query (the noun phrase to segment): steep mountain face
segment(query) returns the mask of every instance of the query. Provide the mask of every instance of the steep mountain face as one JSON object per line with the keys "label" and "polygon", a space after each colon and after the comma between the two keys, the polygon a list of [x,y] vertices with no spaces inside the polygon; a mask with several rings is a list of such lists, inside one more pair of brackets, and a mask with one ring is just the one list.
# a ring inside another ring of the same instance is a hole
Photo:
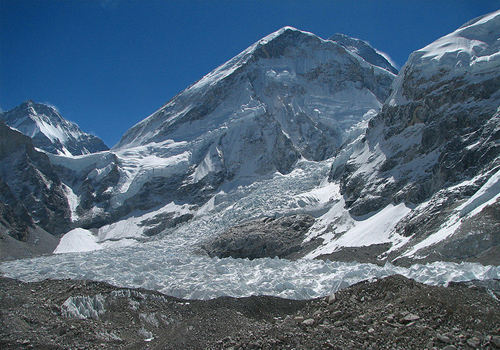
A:
{"label": "steep mountain face", "polygon": [[85,133],[74,123],[68,121],[62,117],[54,108],[44,104],[38,103],[28,100],[17,107],[0,115],[7,125],[19,131],[32,139],[35,146],[47,152],[71,156],[86,154],[107,150],[108,148],[98,137]]}
{"label": "steep mountain face", "polygon": [[[359,218],[369,217],[389,206],[397,206],[403,203],[412,210],[396,226],[391,236],[397,241],[390,250],[390,258],[405,257],[464,259],[484,257],[499,251],[500,243],[498,174],[500,165],[500,11],[471,21],[452,33],[413,53],[394,82],[391,95],[378,115],[371,120],[365,136],[350,145],[348,160],[344,162],[334,162],[330,176],[331,181],[338,181],[345,206],[351,216]],[[343,232],[336,232],[337,239]],[[340,227],[332,222],[331,227]]]}
{"label": "steep mountain face", "polygon": [[111,152],[87,156],[79,160],[69,160],[64,157],[52,156],[52,161],[57,165],[63,181],[71,186],[79,201],[76,208],[79,223],[87,228],[98,227],[114,221],[135,210],[144,212],[163,207],[169,203],[175,203],[175,213],[163,213],[139,225],[152,228],[147,230],[151,234],[191,218],[199,206],[205,204],[223,184],[230,187],[252,182],[275,173],[287,174],[292,170],[299,159],[322,161],[332,156],[343,143],[362,133],[369,118],[376,114],[384,100],[389,96],[389,88],[395,76],[387,70],[372,64],[335,42],[321,39],[312,34],[286,27],[262,39],[176,96],[155,113],[130,129]]}
{"label": "steep mountain face", "polygon": [[65,188],[57,176],[47,155],[36,150],[30,138],[8,127],[4,122],[0,120],[0,225],[2,233],[7,233],[18,241],[28,242],[31,231],[40,228],[52,234],[63,234],[70,228],[70,209],[67,202]]}
{"label": "steep mountain face", "polygon": [[[158,111],[128,131],[118,145],[118,149],[171,139],[175,141],[192,141],[214,133],[218,136],[228,134],[226,130],[249,120],[253,122],[260,121],[267,125],[274,124],[304,157],[311,159],[323,159],[332,153],[325,138],[336,135],[336,147],[344,141],[352,127],[365,119],[365,113],[372,109],[378,109],[380,101],[385,101],[394,76],[376,66],[369,64],[360,57],[335,42],[323,40],[312,34],[300,31],[290,27],[285,27],[261,40],[175,97]],[[327,150],[317,151],[317,144],[311,145],[306,142],[316,138],[322,144],[326,143]]]}

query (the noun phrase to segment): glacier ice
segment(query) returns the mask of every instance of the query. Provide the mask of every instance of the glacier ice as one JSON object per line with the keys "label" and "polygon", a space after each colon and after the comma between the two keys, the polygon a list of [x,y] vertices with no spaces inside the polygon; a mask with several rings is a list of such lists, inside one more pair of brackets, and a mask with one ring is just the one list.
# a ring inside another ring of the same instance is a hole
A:
{"label": "glacier ice", "polygon": [[69,318],[78,318],[82,319],[89,318],[97,318],[105,312],[104,303],[104,298],[100,293],[92,297],[88,296],[72,296],[67,299],[62,305],[61,311],[63,316]]}
{"label": "glacier ice", "polygon": [[48,256],[38,258],[5,262],[0,265],[0,270],[5,276],[28,281],[69,278],[105,281],[120,287],[140,287],[159,291],[165,294],[186,299],[208,299],[224,296],[241,297],[253,295],[271,295],[294,299],[306,299],[328,295],[335,291],[363,280],[370,280],[396,274],[400,274],[420,282],[435,285],[444,285],[451,281],[465,281],[473,279],[500,278],[500,268],[472,263],[451,263],[439,262],[423,265],[413,265],[408,268],[399,267],[389,264],[382,266],[352,262],[335,262],[303,259],[296,261],[274,258],[255,259],[211,258],[206,256],[175,252],[164,240],[135,246],[111,250]]}

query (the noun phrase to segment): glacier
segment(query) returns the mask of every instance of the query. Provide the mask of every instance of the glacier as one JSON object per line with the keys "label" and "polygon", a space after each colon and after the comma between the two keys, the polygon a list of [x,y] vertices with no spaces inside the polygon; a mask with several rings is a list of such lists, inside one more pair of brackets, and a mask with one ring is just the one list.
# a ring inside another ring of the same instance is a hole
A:
{"label": "glacier", "polygon": [[[382,265],[352,262],[334,262],[305,258],[294,261],[275,258],[254,259],[210,258],[198,248],[203,241],[242,220],[267,216],[279,216],[301,212],[304,207],[315,208],[318,217],[322,216],[334,202],[339,202],[342,198],[335,190],[336,185],[327,182],[330,161],[316,162],[302,160],[293,172],[285,175],[277,173],[258,183],[244,184],[239,183],[227,184],[215,195],[213,199],[197,212],[192,220],[169,230],[152,240],[144,242],[131,239],[119,239],[128,229],[135,230],[133,220],[124,222],[122,226],[107,227],[107,238],[116,235],[114,241],[108,239],[99,241],[103,248],[94,251],[59,254],[31,259],[8,261],[0,264],[0,272],[5,276],[27,281],[35,281],[45,279],[85,279],[103,281],[122,287],[137,287],[156,290],[168,295],[188,299],[208,299],[224,296],[240,297],[254,295],[270,295],[294,299],[306,299],[324,296],[363,280],[370,280],[396,274],[400,274],[424,283],[436,285],[445,285],[449,282],[465,281],[476,279],[500,278],[500,267],[469,263],[436,262],[427,264],[415,264],[408,267],[395,266],[389,263]],[[396,212],[405,209],[395,207]],[[112,241],[116,246],[109,246]],[[170,211],[171,207],[164,209]]]}

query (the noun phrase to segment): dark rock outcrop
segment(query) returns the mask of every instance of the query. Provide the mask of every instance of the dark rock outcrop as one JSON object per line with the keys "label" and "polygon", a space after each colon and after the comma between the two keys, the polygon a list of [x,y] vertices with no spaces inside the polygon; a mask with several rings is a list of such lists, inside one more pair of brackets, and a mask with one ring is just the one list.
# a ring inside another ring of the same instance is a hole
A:
{"label": "dark rock outcrop", "polygon": [[267,217],[260,219],[251,221],[232,227],[217,237],[210,241],[205,243],[202,247],[211,257],[216,256],[223,258],[227,257],[256,259],[257,258],[272,257],[286,258],[304,248],[302,245],[305,235],[314,223],[314,219],[311,215],[299,214],[276,219]]}
{"label": "dark rock outcrop", "polygon": [[71,216],[69,206],[63,186],[59,178],[55,172],[48,156],[44,153],[36,150],[30,138],[6,126],[4,122],[0,120],[0,219],[3,226],[8,228],[11,236],[21,241],[27,241],[29,228],[39,227],[52,234],[58,234],[66,232],[71,224]]}

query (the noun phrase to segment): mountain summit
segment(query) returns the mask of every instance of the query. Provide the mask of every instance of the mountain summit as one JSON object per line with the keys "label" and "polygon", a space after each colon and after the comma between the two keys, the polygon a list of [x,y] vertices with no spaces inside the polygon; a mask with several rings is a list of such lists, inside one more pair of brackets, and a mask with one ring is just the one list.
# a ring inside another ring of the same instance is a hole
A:
{"label": "mountain summit", "polygon": [[[156,112],[127,131],[119,143],[110,152],[86,157],[85,167],[58,157],[52,157],[54,162],[65,169],[63,181],[71,185],[73,191],[79,198],[76,209],[79,225],[101,229],[100,240],[116,238],[117,229],[106,226],[137,210],[146,211],[158,210],[146,224],[139,221],[129,226],[120,236],[152,235],[191,219],[216,193],[265,179],[277,174],[290,174],[301,160],[322,161],[332,157],[343,143],[363,133],[369,119],[376,114],[389,95],[390,85],[396,76],[385,69],[369,63],[360,56],[336,43],[290,27],[285,27],[263,38],[174,97]],[[79,180],[75,182],[71,176],[77,176]]]}
{"label": "mountain summit", "polygon": [[337,33],[330,37],[329,40],[334,41],[339,44],[343,46],[347,49],[360,56],[368,62],[375,65],[385,69],[394,74],[398,74],[398,71],[388,59],[381,53],[371,46],[366,42],[362,40],[350,37],[344,34]]}
{"label": "mountain summit", "polygon": [[[225,133],[228,127],[245,121],[251,113],[253,118],[266,115],[271,123],[276,124],[279,132],[283,131],[301,154],[309,159],[319,159],[332,153],[332,148],[326,149],[324,155],[315,154],[317,149],[316,145],[307,146],[303,140],[313,141],[311,137],[303,137],[304,127],[318,136],[317,141],[334,138],[335,149],[348,137],[349,129],[366,118],[365,113],[372,109],[376,110],[387,97],[388,90],[394,76],[383,69],[367,62],[361,57],[334,42],[321,39],[313,34],[301,31],[291,27],[285,27],[260,40],[226,63],[222,65],[176,96],[159,110],[126,132],[117,148],[139,145],[170,139],[188,141],[203,137],[208,133]],[[359,106],[354,112],[354,100]]]}
{"label": "mountain summit", "polygon": [[49,153],[67,155],[79,155],[93,153],[109,149],[98,137],[85,133],[75,124],[63,118],[56,109],[46,104],[36,103],[31,100],[28,100],[17,107],[0,115],[7,125],[21,132],[32,139],[35,146]]}

